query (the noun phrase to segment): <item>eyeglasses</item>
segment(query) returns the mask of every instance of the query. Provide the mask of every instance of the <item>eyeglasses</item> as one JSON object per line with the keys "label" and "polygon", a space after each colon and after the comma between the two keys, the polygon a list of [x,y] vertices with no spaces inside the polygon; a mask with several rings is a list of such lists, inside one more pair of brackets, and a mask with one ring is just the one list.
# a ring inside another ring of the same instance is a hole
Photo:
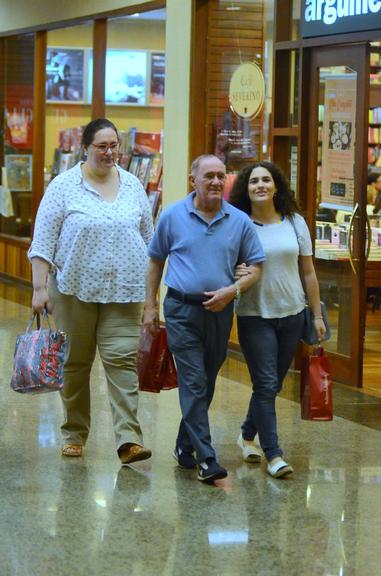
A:
{"label": "eyeglasses", "polygon": [[110,148],[111,152],[115,152],[118,150],[119,146],[119,142],[113,142],[115,143],[107,144],[91,144],[91,146],[95,147],[100,152],[105,154]]}

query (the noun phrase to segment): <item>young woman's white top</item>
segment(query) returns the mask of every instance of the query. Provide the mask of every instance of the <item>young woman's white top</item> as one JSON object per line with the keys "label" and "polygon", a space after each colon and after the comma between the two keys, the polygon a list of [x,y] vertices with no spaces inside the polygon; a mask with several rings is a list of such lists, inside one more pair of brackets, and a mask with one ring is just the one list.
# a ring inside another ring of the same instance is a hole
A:
{"label": "young woman's white top", "polygon": [[312,246],[310,234],[306,223],[302,216],[296,213],[293,217],[297,235],[288,217],[284,218],[280,223],[268,224],[260,224],[253,222],[267,258],[262,265],[262,274],[260,280],[242,296],[236,307],[236,314],[240,316],[260,316],[264,318],[280,318],[297,314],[302,311],[305,305],[305,296],[299,273],[298,258],[299,254],[306,256],[312,255]]}

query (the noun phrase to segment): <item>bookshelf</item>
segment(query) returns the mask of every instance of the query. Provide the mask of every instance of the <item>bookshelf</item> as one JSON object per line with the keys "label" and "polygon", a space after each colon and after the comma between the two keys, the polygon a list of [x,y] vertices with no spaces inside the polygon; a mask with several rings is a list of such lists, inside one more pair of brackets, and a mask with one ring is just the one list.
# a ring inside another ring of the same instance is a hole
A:
{"label": "bookshelf", "polygon": [[369,168],[381,168],[381,46],[376,45],[372,45],[370,53],[370,88],[369,99],[368,136],[368,164]]}

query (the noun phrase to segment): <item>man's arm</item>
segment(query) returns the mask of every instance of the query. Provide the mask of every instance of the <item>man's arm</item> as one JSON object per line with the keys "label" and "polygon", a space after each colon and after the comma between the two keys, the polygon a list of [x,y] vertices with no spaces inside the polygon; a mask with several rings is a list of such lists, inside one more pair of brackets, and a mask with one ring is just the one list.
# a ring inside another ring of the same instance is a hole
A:
{"label": "man's arm", "polygon": [[204,293],[211,298],[202,304],[208,310],[214,312],[222,311],[236,296],[238,287],[239,293],[244,293],[259,280],[262,269],[261,263],[248,266],[245,269],[245,275],[239,277],[235,283],[227,287],[221,288],[218,290]]}
{"label": "man's arm", "polygon": [[165,261],[158,260],[153,258],[150,258],[147,271],[146,280],[146,300],[143,317],[143,324],[150,326],[151,331],[155,331],[159,326],[159,308],[157,296],[163,272]]}

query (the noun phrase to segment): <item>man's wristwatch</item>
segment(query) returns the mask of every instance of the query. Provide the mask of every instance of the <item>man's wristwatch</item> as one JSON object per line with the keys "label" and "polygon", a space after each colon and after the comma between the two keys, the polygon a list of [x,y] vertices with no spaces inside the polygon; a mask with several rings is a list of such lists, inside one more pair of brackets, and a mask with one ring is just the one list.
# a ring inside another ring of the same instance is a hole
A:
{"label": "man's wristwatch", "polygon": [[240,287],[238,283],[235,283],[235,294],[234,299],[238,302],[239,302],[241,295],[241,291]]}

